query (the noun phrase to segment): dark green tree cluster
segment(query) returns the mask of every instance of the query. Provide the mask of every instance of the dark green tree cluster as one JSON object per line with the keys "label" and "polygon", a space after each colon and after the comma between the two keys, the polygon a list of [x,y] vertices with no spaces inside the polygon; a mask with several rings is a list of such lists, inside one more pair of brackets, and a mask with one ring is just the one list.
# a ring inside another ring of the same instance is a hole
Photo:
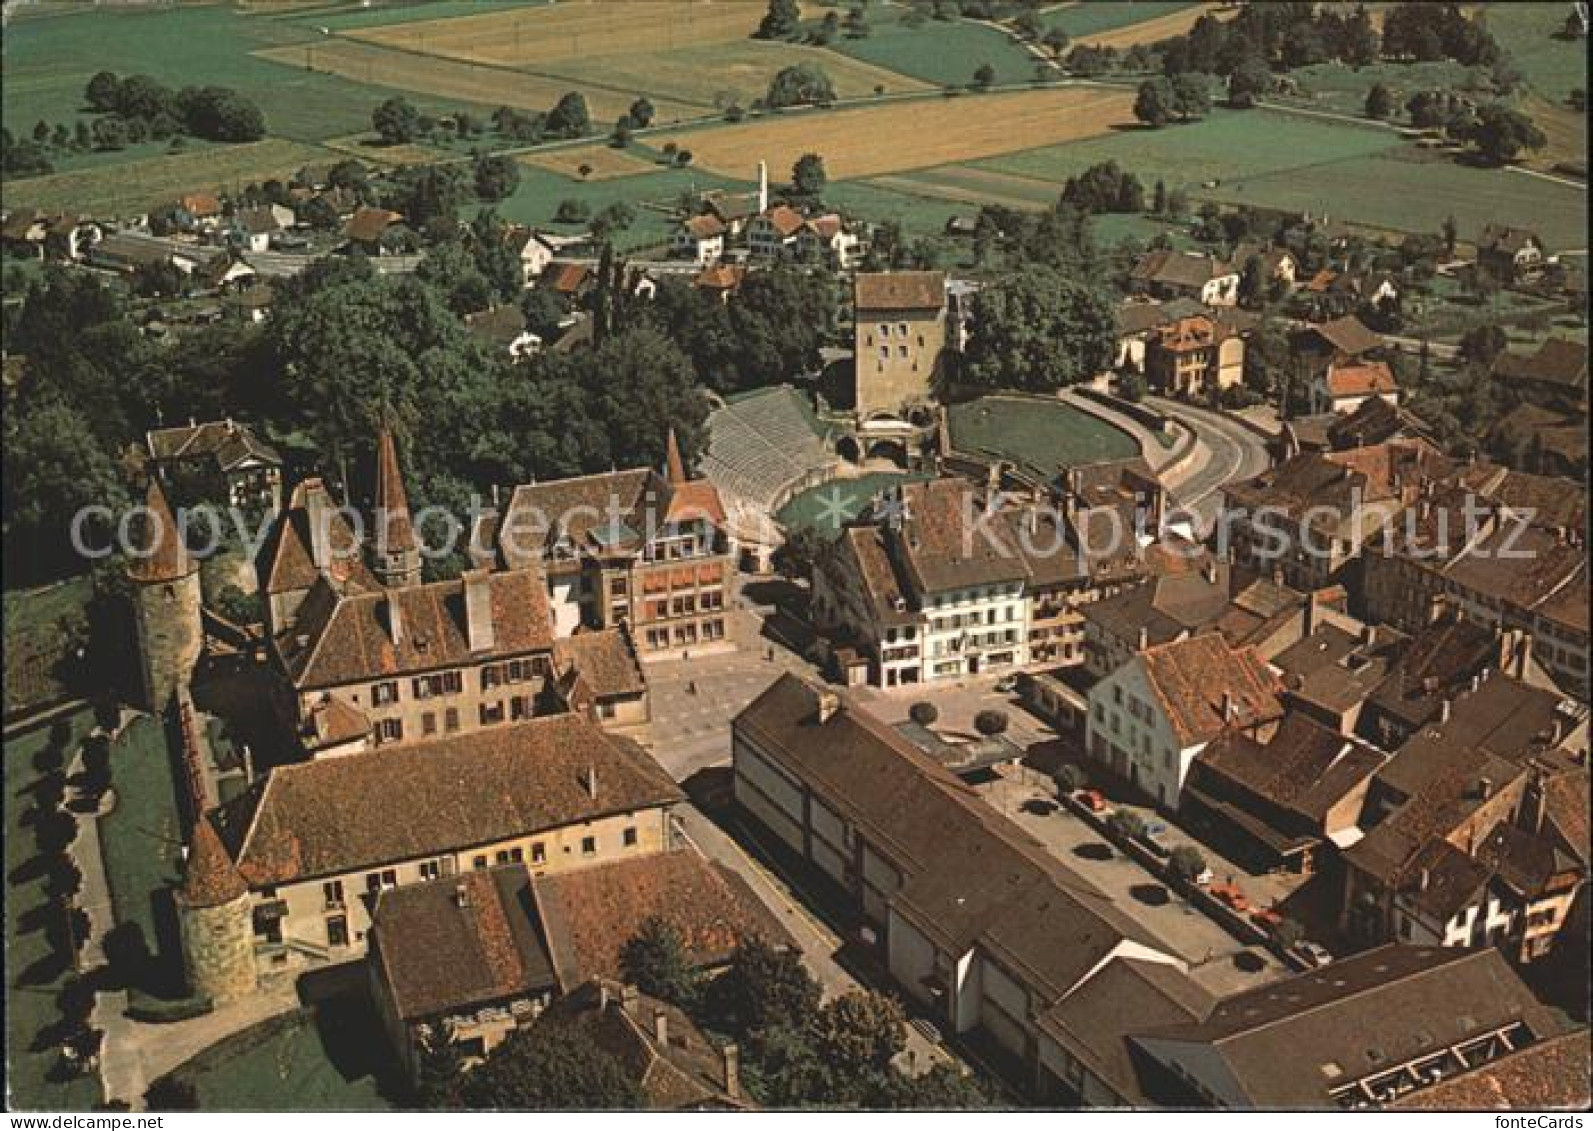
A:
{"label": "dark green tree cluster", "polygon": [[1210,110],[1210,76],[1203,72],[1182,72],[1170,78],[1149,79],[1139,85],[1133,110],[1136,118],[1153,128],[1159,128],[1174,120],[1186,122],[1205,116]]}
{"label": "dark green tree cluster", "polygon": [[117,118],[135,141],[147,136],[158,140],[184,133],[213,141],[242,142],[258,140],[265,135],[265,117],[253,101],[233,89],[220,86],[186,86],[175,92],[151,77],[137,74],[123,77],[104,70],[91,77],[85,89],[85,100],[93,110]]}
{"label": "dark green tree cluster", "polygon": [[1135,175],[1123,169],[1113,160],[1092,166],[1077,176],[1068,178],[1061,195],[1061,201],[1090,214],[1107,213],[1139,213],[1145,210],[1145,197],[1143,185]]}
{"label": "dark green tree cluster", "polygon": [[1047,392],[1093,378],[1109,366],[1116,348],[1115,305],[1103,290],[1068,274],[1047,267],[1033,266],[979,292],[974,301],[973,327],[963,361],[962,376],[968,383],[995,388]]}
{"label": "dark green tree cluster", "polygon": [[802,63],[783,68],[771,80],[763,101],[768,108],[775,109],[805,105],[826,105],[835,101],[836,93],[832,80],[822,68],[813,63]]}
{"label": "dark green tree cluster", "polygon": [[626,1066],[614,1055],[596,1043],[586,1027],[551,1017],[516,1031],[475,1068],[444,1087],[431,1089],[422,1099],[432,1107],[478,1110],[587,1110],[635,1109],[644,1106],[644,1097]]}

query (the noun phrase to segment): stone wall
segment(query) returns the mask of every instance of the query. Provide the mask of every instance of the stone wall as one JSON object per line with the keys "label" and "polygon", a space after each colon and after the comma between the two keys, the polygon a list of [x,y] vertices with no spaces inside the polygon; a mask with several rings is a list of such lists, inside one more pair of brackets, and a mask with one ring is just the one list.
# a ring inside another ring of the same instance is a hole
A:
{"label": "stone wall", "polygon": [[182,946],[189,985],[194,994],[206,996],[218,1006],[252,995],[257,985],[254,948],[254,938],[249,895],[245,893],[233,901],[214,907],[190,907],[179,896],[178,903]]}

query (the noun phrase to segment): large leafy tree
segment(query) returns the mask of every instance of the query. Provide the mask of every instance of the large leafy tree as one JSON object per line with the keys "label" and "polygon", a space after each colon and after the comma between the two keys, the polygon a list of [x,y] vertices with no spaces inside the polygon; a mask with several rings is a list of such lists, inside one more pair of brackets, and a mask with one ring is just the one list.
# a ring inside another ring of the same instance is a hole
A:
{"label": "large leafy tree", "polygon": [[1529,117],[1517,109],[1495,101],[1478,107],[1475,119],[1465,128],[1466,139],[1488,164],[1503,165],[1515,160],[1523,150],[1539,150],[1547,143],[1546,135]]}
{"label": "large leafy tree", "polygon": [[1098,288],[1049,268],[1033,267],[979,293],[974,302],[973,329],[965,355],[963,376],[972,383],[997,388],[1049,391],[1092,378],[1109,366],[1116,345],[1115,313],[1112,301]]}
{"label": "large leafy tree", "polygon": [[776,949],[759,937],[742,941],[734,953],[729,970],[714,984],[732,1027],[738,1031],[765,1030],[777,1028],[802,1029],[817,1011],[822,989],[802,964],[799,956],[790,951]]}
{"label": "large leafy tree", "polygon": [[403,144],[414,140],[420,130],[421,116],[418,110],[404,98],[395,96],[380,103],[372,112],[372,126],[383,142],[390,145]]}
{"label": "large leafy tree", "polygon": [[819,66],[809,63],[803,63],[784,68],[775,75],[768,88],[765,101],[768,106],[775,109],[800,105],[823,105],[835,101],[836,95],[834,85],[828,74]]}
{"label": "large leafy tree", "polygon": [[674,924],[659,916],[649,916],[641,925],[636,934],[621,946],[620,963],[627,982],[634,985],[644,994],[681,1006],[688,1006],[695,998],[699,981],[689,958],[682,934]]}
{"label": "large leafy tree", "polygon": [[755,38],[768,39],[784,39],[792,37],[801,29],[801,11],[797,0],[769,0],[768,8],[755,33]]}
{"label": "large leafy tree", "polygon": [[597,1045],[581,1026],[545,1020],[513,1034],[464,1078],[459,1090],[463,1106],[474,1109],[574,1109],[589,1110],[638,1108],[643,1105],[643,1095],[618,1059]]}

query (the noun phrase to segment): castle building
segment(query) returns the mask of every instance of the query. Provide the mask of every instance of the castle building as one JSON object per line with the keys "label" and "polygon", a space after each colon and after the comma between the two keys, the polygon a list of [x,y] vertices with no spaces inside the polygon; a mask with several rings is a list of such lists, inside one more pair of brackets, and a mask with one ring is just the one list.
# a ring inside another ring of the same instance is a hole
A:
{"label": "castle building", "polygon": [[249,996],[257,987],[249,890],[223,845],[211,820],[203,816],[195,826],[186,864],[184,882],[176,895],[182,951],[191,994],[209,999],[213,1005],[223,1005]]}
{"label": "castle building", "polygon": [[947,342],[946,276],[942,272],[916,271],[856,274],[854,284],[855,409],[861,421],[876,413],[899,413],[903,408],[929,400],[942,370]]}
{"label": "castle building", "polygon": [[188,553],[182,535],[159,480],[151,476],[143,510],[135,522],[126,570],[130,583],[135,631],[140,663],[142,703],[150,711],[164,710],[180,686],[187,685],[204,645],[201,618],[202,597],[198,565]]}

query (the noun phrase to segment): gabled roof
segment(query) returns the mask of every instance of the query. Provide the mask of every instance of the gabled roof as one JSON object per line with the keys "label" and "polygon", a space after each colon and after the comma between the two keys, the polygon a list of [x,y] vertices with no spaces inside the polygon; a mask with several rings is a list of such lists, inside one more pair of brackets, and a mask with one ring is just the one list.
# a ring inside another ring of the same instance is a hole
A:
{"label": "gabled roof", "polygon": [[1586,395],[1588,383],[1588,349],[1586,345],[1569,339],[1549,338],[1540,344],[1535,353],[1523,354],[1507,350],[1499,354],[1492,367],[1492,376],[1497,380],[1516,382],[1538,382],[1563,387],[1568,393]]}
{"label": "gabled roof", "polygon": [[1590,1094],[1590,1032],[1586,1028],[1538,1042],[1493,1061],[1430,1086],[1410,1092],[1387,1106],[1399,1110],[1472,1111],[1487,1109],[1538,1111],[1559,1109],[1586,1110],[1593,1098]]}
{"label": "gabled roof", "polygon": [[1283,713],[1276,680],[1252,648],[1231,649],[1220,634],[1213,632],[1150,648],[1136,658],[1176,737],[1184,748],[1213,739],[1227,726],[1247,727],[1278,718]]}
{"label": "gabled roof", "polygon": [[720,218],[710,213],[691,217],[680,222],[683,233],[693,239],[704,240],[721,237],[725,234],[726,226]]}
{"label": "gabled roof", "polygon": [[706,267],[693,278],[693,286],[704,289],[722,291],[732,291],[738,288],[747,276],[747,269],[744,265],[728,264],[717,264]]}
{"label": "gabled roof", "polygon": [[1383,338],[1370,329],[1354,315],[1350,315],[1308,327],[1305,332],[1308,336],[1313,335],[1334,350],[1348,357],[1356,357],[1367,352],[1381,348],[1386,344]]}
{"label": "gabled roof", "polygon": [[777,234],[784,238],[792,237],[800,231],[804,223],[804,218],[801,213],[787,205],[774,206],[754,219],[754,223],[761,221],[772,227]]}
{"label": "gabled roof", "polygon": [[857,310],[940,310],[945,304],[945,273],[936,271],[900,271],[875,273],[859,272],[854,276],[854,305]]}
{"label": "gabled roof", "polygon": [[[312,494],[327,492],[320,478],[299,481],[262,551],[263,590],[268,595],[309,590],[320,576],[312,552],[312,520],[308,502]],[[328,572],[337,589],[345,592],[372,591],[378,588],[378,583],[363,561],[360,546],[346,517],[327,496],[328,514],[325,525],[329,551]]]}
{"label": "gabled roof", "polygon": [[967,480],[954,477],[906,484],[901,489],[902,518],[900,531],[891,535],[891,546],[900,553],[905,572],[917,596],[972,586],[1023,581],[1028,575],[1027,565],[1015,542],[1010,540],[1011,528],[1001,521],[981,521],[985,509]]}
{"label": "gabled roof", "polygon": [[137,515],[131,533],[127,566],[128,576],[137,583],[168,583],[187,577],[198,568],[189,554],[179,527],[158,477],[151,474],[146,492],[145,511]]}
{"label": "gabled roof", "polygon": [[684,797],[671,778],[635,744],[609,735],[578,714],[561,714],[476,730],[433,741],[394,745],[339,757],[275,767],[265,779],[212,814],[222,841],[243,877],[253,889],[439,856],[609,816],[672,805]]}
{"label": "gabled roof", "polygon": [[402,214],[386,209],[370,207],[359,207],[346,224],[344,233],[347,238],[364,243],[374,242],[380,239],[390,226],[403,220]]}
{"label": "gabled roof", "polygon": [[1199,754],[1196,764],[1239,785],[1255,797],[1285,811],[1293,813],[1320,829],[1331,807],[1374,774],[1386,761],[1385,756],[1366,744],[1344,736],[1295,711],[1285,714],[1276,733],[1264,744],[1238,731],[1224,731]]}
{"label": "gabled roof", "polygon": [[1385,361],[1330,365],[1326,377],[1326,384],[1329,395],[1335,398],[1357,396],[1370,397],[1397,393],[1398,387],[1393,372]]}
{"label": "gabled roof", "polygon": [[[290,625],[276,636],[275,647],[290,682],[300,690],[341,687],[346,684],[447,668],[494,657],[505,658],[552,650],[553,632],[544,574],[536,564],[487,576],[494,640],[490,653],[471,652],[462,579],[455,579],[386,590],[338,594],[323,576],[315,581]],[[393,607],[397,607],[401,628],[393,632]]]}
{"label": "gabled roof", "polygon": [[591,694],[599,698],[639,694],[647,690],[647,683],[631,644],[623,631],[616,628],[598,631],[578,631],[573,635],[555,640],[553,647],[554,666],[563,678],[578,678]]}
{"label": "gabled roof", "polygon": [[1131,271],[1130,278],[1136,281],[1154,283],[1168,286],[1200,288],[1213,280],[1234,274],[1234,266],[1210,254],[1170,250],[1156,250],[1141,256]]}
{"label": "gabled roof", "polygon": [[280,466],[283,460],[275,449],[259,439],[250,425],[230,419],[150,430],[146,435],[147,446],[152,458],[158,461],[174,461],[212,457],[223,472],[228,471],[250,460]]}

